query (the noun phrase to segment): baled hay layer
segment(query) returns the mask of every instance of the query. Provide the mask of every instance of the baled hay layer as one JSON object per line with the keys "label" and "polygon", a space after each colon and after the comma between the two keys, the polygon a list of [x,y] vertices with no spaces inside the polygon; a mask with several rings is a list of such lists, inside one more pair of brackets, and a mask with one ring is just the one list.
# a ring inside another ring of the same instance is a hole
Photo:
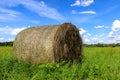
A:
{"label": "baled hay layer", "polygon": [[79,34],[79,30],[73,25],[69,23],[63,23],[65,24],[57,25],[44,26],[38,27],[32,27],[24,30],[19,33],[15,39],[14,44],[14,57],[19,60],[21,60],[34,64],[44,63],[53,62],[57,62],[61,60],[72,60],[77,59],[81,60],[82,42],[82,40]]}

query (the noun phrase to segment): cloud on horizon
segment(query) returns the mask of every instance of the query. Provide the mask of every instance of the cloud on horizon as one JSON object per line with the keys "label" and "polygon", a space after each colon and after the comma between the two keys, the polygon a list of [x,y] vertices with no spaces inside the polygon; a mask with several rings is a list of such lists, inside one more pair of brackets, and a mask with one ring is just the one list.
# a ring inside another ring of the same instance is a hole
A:
{"label": "cloud on horizon", "polygon": [[86,31],[85,29],[81,28],[80,27],[79,32],[82,36]]}
{"label": "cloud on horizon", "polygon": [[12,35],[16,35],[21,31],[27,28],[27,27],[18,28],[14,28],[7,26],[3,27],[0,27],[0,34],[5,34]]}
{"label": "cloud on horizon", "polygon": [[115,20],[112,25],[112,31],[116,31],[120,30],[120,20]]}
{"label": "cloud on horizon", "polygon": [[86,30],[82,28],[80,28],[84,30],[82,30],[82,35],[81,33],[83,40],[83,42],[86,43],[90,44],[103,43],[120,43],[120,22],[119,24],[120,20],[114,20],[111,25],[111,29],[110,27],[103,26],[105,25],[100,26],[96,26],[93,28],[99,29],[97,30],[101,29],[105,30],[103,29],[110,29],[110,31],[106,33],[106,32],[101,33],[99,30],[98,33],[95,35],[93,35],[87,32],[87,30]]}
{"label": "cloud on horizon", "polygon": [[[120,42],[120,20],[114,20],[112,24],[111,31],[109,32],[109,35],[108,35],[110,38],[113,38],[118,40],[119,39]],[[117,38],[118,38],[118,39]]]}

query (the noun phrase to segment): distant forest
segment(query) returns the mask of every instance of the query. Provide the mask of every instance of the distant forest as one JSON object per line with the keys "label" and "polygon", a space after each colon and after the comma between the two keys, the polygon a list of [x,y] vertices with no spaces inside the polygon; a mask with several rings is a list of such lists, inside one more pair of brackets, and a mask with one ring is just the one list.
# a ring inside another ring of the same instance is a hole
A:
{"label": "distant forest", "polygon": [[13,46],[13,42],[0,42],[0,46]]}
{"label": "distant forest", "polygon": [[[95,44],[83,44],[84,47],[120,47],[120,43],[107,44],[99,43]],[[13,46],[13,42],[0,42],[0,46]]]}
{"label": "distant forest", "polygon": [[102,43],[98,43],[96,44],[83,44],[83,46],[88,47],[120,47],[120,43],[116,43],[106,44]]}

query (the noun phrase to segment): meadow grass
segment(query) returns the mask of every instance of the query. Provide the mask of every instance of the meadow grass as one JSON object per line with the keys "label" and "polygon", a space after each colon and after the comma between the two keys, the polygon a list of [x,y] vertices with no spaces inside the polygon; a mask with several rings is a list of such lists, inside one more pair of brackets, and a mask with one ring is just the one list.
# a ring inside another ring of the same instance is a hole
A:
{"label": "meadow grass", "polygon": [[83,59],[81,63],[77,62],[78,61],[71,62],[67,62],[63,61],[59,63],[54,63],[34,65],[28,64],[24,62],[20,61],[16,61],[13,57],[13,51],[12,47],[0,47],[0,80],[120,80],[120,47],[103,47],[105,48],[97,47],[84,47],[83,50]]}

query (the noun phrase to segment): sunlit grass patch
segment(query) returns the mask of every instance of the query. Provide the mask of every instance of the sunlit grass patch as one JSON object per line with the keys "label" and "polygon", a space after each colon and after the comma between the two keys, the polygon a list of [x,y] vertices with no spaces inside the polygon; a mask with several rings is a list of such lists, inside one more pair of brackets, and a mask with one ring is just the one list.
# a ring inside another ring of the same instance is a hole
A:
{"label": "sunlit grass patch", "polygon": [[76,61],[72,62],[74,63],[68,62],[63,61],[59,63],[54,63],[34,65],[28,64],[24,62],[20,61],[16,61],[13,57],[13,52],[12,47],[0,47],[0,80],[119,80],[120,78],[120,48],[118,47],[113,47],[115,48],[109,47],[103,47],[105,48],[97,47],[84,47],[83,50],[83,59],[81,63],[79,63]]}

